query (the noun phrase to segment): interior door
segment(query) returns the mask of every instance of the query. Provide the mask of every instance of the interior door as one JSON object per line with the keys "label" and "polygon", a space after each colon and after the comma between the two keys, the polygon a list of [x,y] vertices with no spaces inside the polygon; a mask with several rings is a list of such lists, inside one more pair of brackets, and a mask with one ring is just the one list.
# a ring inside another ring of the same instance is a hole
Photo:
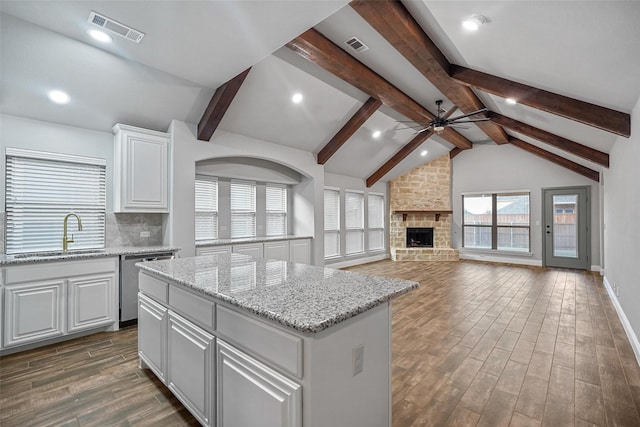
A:
{"label": "interior door", "polygon": [[544,266],[584,269],[589,269],[590,263],[590,203],[589,199],[590,187],[571,187],[567,188],[561,188],[543,189],[543,215],[544,221],[543,234],[543,262]]}

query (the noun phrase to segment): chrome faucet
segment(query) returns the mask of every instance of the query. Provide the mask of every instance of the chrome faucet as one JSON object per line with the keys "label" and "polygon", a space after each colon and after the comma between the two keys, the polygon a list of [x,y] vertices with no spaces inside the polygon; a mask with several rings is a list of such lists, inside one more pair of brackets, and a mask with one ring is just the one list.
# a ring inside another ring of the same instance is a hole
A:
{"label": "chrome faucet", "polygon": [[63,246],[63,252],[67,252],[68,244],[69,243],[73,243],[74,241],[73,234],[71,234],[70,240],[67,236],[67,222],[69,217],[74,215],[77,219],[78,227],[78,231],[82,231],[82,223],[80,218],[77,214],[73,213],[68,213],[64,218],[64,223]]}

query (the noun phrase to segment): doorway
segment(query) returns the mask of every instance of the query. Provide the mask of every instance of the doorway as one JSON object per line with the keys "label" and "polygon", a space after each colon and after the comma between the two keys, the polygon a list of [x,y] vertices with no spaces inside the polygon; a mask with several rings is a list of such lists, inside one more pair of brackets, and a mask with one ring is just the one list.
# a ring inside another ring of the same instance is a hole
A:
{"label": "doorway", "polygon": [[590,187],[572,187],[543,189],[543,266],[582,269],[590,269],[590,237],[589,233],[590,227]]}

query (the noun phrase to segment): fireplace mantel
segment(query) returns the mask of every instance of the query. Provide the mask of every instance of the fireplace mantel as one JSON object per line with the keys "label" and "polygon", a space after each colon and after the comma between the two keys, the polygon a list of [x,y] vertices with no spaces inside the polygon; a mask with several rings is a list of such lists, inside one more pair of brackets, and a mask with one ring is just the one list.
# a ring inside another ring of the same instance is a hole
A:
{"label": "fireplace mantel", "polygon": [[441,214],[451,214],[454,212],[451,210],[396,210],[392,212],[395,214],[403,214],[403,222],[405,222],[409,214],[435,214],[435,221],[439,221]]}

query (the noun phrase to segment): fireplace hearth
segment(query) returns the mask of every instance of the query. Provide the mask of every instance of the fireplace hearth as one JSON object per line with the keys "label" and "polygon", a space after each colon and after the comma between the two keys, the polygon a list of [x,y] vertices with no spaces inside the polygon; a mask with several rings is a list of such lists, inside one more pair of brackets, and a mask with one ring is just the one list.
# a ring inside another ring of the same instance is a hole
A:
{"label": "fireplace hearth", "polygon": [[409,248],[413,247],[434,248],[434,228],[424,228],[406,227],[406,247]]}

